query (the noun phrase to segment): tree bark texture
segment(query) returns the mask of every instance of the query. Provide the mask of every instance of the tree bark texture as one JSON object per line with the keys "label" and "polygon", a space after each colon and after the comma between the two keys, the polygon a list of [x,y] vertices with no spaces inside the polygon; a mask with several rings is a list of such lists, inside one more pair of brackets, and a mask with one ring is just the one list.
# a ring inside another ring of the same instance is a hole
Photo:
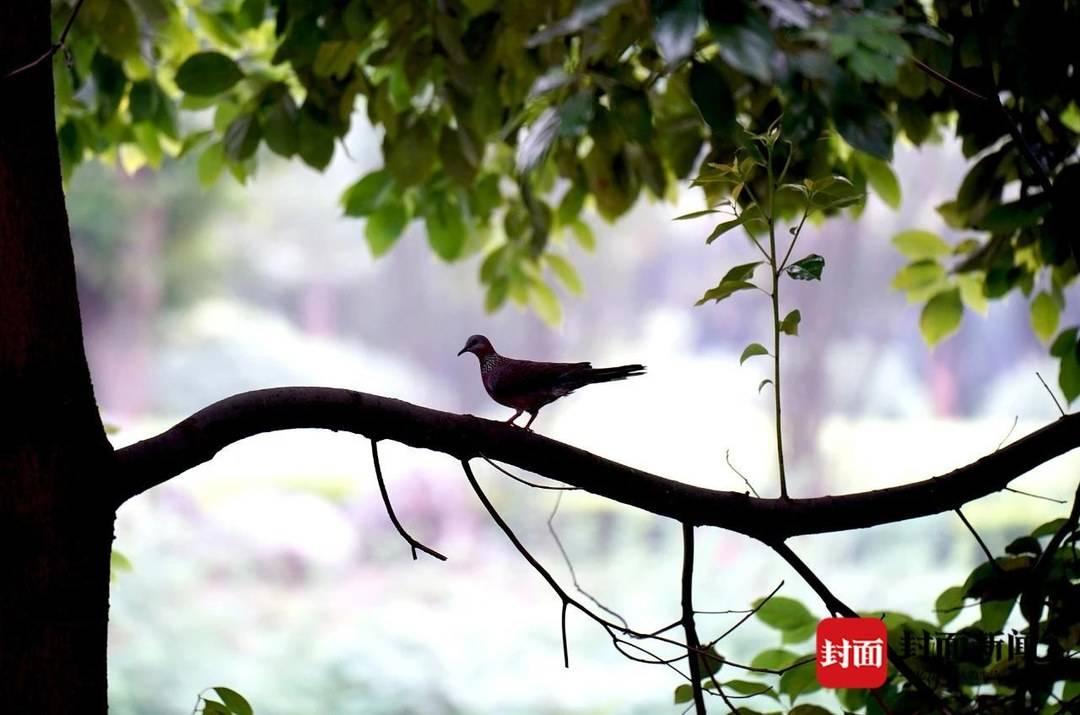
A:
{"label": "tree bark texture", "polygon": [[71,248],[55,131],[51,59],[10,77],[2,76],[42,55],[52,45],[49,0],[22,0],[0,3],[0,411],[0,554],[0,689],[5,713],[103,713],[106,709],[106,648],[110,551],[115,510],[103,483],[113,460],[93,396],[83,346]]}

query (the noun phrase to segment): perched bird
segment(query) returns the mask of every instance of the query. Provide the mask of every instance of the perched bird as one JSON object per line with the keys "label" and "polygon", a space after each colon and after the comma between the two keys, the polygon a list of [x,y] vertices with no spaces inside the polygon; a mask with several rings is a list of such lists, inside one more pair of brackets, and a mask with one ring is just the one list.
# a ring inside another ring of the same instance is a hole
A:
{"label": "perched bird", "polygon": [[542,407],[588,384],[613,381],[644,374],[645,366],[637,364],[606,368],[593,368],[589,362],[569,363],[550,363],[514,359],[499,355],[484,335],[471,335],[458,355],[470,352],[478,357],[484,387],[491,398],[500,404],[517,410],[507,422],[512,424],[524,411],[531,415],[524,429],[528,430]]}

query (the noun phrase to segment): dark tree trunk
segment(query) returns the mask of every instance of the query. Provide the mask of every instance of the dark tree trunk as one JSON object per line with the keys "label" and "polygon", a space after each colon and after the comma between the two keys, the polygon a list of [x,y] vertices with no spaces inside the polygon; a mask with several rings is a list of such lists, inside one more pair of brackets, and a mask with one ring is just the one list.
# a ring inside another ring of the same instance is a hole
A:
{"label": "dark tree trunk", "polygon": [[55,135],[51,60],[6,79],[3,75],[41,55],[51,45],[50,0],[0,1],[0,408],[4,427],[0,435],[0,688],[5,713],[104,713],[107,707],[106,654],[110,547],[115,510],[111,493],[112,457],[96,408],[84,354],[70,242]]}

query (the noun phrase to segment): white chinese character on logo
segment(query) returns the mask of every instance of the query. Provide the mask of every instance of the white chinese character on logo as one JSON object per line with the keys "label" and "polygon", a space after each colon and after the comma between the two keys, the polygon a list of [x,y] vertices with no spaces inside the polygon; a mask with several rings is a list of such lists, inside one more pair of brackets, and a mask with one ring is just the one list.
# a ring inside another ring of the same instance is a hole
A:
{"label": "white chinese character on logo", "polygon": [[871,640],[855,640],[852,645],[853,649],[853,666],[856,668],[865,667],[880,668],[882,664],[884,645],[882,639],[878,638]]}
{"label": "white chinese character on logo", "polygon": [[836,665],[843,669],[847,669],[849,665],[849,654],[851,647],[850,642],[846,639],[842,639],[839,646],[829,639],[824,639],[820,663],[822,667]]}

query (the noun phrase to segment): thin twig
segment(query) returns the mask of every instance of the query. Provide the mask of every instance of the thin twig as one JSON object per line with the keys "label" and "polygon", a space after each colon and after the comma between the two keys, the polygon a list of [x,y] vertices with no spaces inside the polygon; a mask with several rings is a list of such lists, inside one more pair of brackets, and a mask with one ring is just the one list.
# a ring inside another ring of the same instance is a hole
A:
{"label": "thin twig", "polygon": [[547,520],[547,527],[558,549],[562,556],[570,574],[573,585],[578,592],[590,600],[593,604],[619,621],[625,629],[628,625],[627,621],[618,613],[605,605],[592,595],[581,587],[576,577],[576,572],[567,552],[564,547],[554,527],[553,521],[561,505],[562,491],[557,496],[552,511]]}
{"label": "thin twig", "polygon": [[562,641],[564,660],[564,667],[569,669],[569,658],[567,632],[567,613],[568,603],[563,600],[561,615],[561,627]]}
{"label": "thin twig", "polygon": [[1002,569],[983,540],[971,524],[963,514],[960,508],[956,508],[955,512],[966,527],[973,536],[983,551],[988,561],[992,564],[992,568],[1000,573]]}
{"label": "thin twig", "polygon": [[697,715],[706,715],[706,709],[701,682],[701,659],[695,654],[701,649],[696,630],[692,600],[693,571],[694,567],[694,525],[685,521],[682,525],[683,541],[683,561],[681,583],[682,622],[686,636],[689,668],[694,705]]}
{"label": "thin twig", "polygon": [[417,550],[420,550],[442,561],[446,561],[447,557],[416,540],[405,530],[399,521],[392,506],[382,474],[376,439],[370,439],[372,458],[378,484],[386,510],[393,524],[398,532],[411,548],[413,560],[418,560]]}
{"label": "thin twig", "polygon": [[759,494],[750,482],[747,477],[742,474],[737,468],[735,468],[730,459],[730,449],[725,450],[725,460],[730,469],[741,478],[756,498],[760,498]]}
{"label": "thin twig", "polygon": [[1049,497],[1028,492],[1010,487],[1005,487],[1004,491],[1009,491],[1021,495],[1051,502],[1063,505],[1069,503],[1065,500]]}
{"label": "thin twig", "polygon": [[1016,415],[1009,430],[999,443],[995,449],[995,451],[999,451],[1011,435],[1015,429],[1018,423],[1018,415]]}
{"label": "thin twig", "polygon": [[514,480],[533,488],[544,490],[559,491],[571,491],[580,490],[580,487],[568,486],[544,485],[526,480],[512,473],[482,454],[481,458],[491,466]]}
{"label": "thin twig", "polygon": [[988,98],[955,81],[927,64],[912,56],[911,60],[916,67],[928,75],[957,91],[973,99],[984,102],[991,102]]}
{"label": "thin twig", "polygon": [[2,79],[7,79],[33,68],[52,57],[65,46],[66,40],[73,23],[85,0],[77,0],[68,18],[57,42],[51,45],[47,51],[35,59],[5,74]]}
{"label": "thin twig", "polygon": [[1066,413],[1051,389],[1050,389],[1045,381],[1041,376],[1039,372],[1036,371],[1036,375],[1039,380],[1050,396],[1062,417],[1066,416]]}
{"label": "thin twig", "polygon": [[710,646],[714,645],[739,627],[769,601],[784,585],[783,579],[761,602],[745,615],[737,622],[717,638],[710,642]]}

